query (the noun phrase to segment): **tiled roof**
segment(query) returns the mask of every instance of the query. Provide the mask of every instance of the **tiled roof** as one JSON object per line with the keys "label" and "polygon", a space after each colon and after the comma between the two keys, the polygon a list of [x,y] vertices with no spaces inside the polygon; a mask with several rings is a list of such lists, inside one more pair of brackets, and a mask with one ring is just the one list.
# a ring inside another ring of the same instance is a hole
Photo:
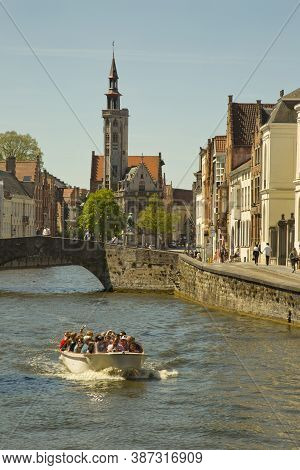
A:
{"label": "tiled roof", "polygon": [[215,144],[215,152],[225,152],[226,146],[226,135],[224,136],[215,136],[214,140]]}
{"label": "tiled roof", "polygon": [[138,166],[142,161],[148,169],[150,171],[149,172],[154,180],[157,181],[160,179],[161,167],[162,163],[161,156],[157,155],[153,156],[128,156],[128,166],[129,168]]}
{"label": "tiled roof", "polygon": [[9,172],[4,171],[0,170],[0,181],[3,181],[4,186],[4,190],[6,193],[6,191],[12,195],[20,195],[29,197],[28,194],[25,189],[15,176]]}
{"label": "tiled roof", "polygon": [[255,129],[255,125],[258,107],[257,103],[232,103],[231,106],[232,114],[232,118],[233,144],[237,146],[251,146],[252,142],[252,136]]}
{"label": "tiled roof", "polygon": [[[148,169],[154,181],[158,181],[160,179],[161,167],[163,163],[160,155],[155,155],[153,156],[128,156],[128,165],[129,169],[136,167],[143,162]],[[103,181],[104,175],[104,155],[97,155],[93,154],[92,157],[91,180],[101,182],[99,181]]]}
{"label": "tiled roof", "polygon": [[[30,181],[34,181],[35,179],[35,175],[37,167],[37,161],[17,161],[16,164],[16,176],[18,180],[22,182],[24,179],[24,177],[27,182]],[[0,170],[5,171],[6,169],[6,162],[4,161],[0,161]]]}

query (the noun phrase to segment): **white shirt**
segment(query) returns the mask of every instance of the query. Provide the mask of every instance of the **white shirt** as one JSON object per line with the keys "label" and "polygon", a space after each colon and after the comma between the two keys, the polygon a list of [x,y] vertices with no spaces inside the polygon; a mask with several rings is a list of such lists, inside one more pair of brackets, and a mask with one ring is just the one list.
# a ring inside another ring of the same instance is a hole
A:
{"label": "white shirt", "polygon": [[263,250],[266,256],[270,256],[272,252],[272,250],[270,246],[268,245],[263,249],[265,250]]}

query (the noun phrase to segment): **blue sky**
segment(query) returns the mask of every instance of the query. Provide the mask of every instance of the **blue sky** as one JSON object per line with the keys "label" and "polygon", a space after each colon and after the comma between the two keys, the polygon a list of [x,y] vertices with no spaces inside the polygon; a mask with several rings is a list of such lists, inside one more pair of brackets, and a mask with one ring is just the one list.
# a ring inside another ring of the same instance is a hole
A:
{"label": "blue sky", "polygon": [[[11,21],[0,6],[0,58],[1,62],[0,85],[0,131],[13,130],[22,133],[29,133],[37,139],[42,149],[46,168],[71,185],[89,187],[91,151],[102,151],[103,145],[101,110],[106,106],[105,96],[112,53],[112,40],[116,43],[115,51],[119,76],[119,89],[123,95],[121,105],[129,109],[129,154],[156,154],[162,152],[167,180],[172,181],[174,187],[190,188],[198,165],[197,156],[199,147],[203,146],[226,111],[228,93],[236,95],[298,2],[294,0],[237,1],[167,0],[85,0],[1,0],[88,132],[86,134]],[[300,13],[299,9],[239,98],[239,102],[252,102],[261,99],[265,102],[277,101],[281,88],[288,92],[300,87],[299,29]],[[225,130],[225,120],[216,132],[221,135]]]}

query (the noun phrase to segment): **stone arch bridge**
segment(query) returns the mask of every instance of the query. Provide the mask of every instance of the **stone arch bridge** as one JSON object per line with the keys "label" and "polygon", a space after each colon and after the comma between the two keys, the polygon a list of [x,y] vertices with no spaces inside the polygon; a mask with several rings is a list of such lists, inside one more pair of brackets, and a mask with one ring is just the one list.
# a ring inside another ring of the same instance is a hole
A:
{"label": "stone arch bridge", "polygon": [[161,251],[119,246],[108,246],[104,247],[98,242],[49,237],[37,236],[31,237],[4,239],[0,239],[0,269],[40,268],[46,267],[76,265],[84,267],[98,278],[106,290],[114,289],[127,291],[132,290],[174,291],[177,275],[178,256],[174,253]]}

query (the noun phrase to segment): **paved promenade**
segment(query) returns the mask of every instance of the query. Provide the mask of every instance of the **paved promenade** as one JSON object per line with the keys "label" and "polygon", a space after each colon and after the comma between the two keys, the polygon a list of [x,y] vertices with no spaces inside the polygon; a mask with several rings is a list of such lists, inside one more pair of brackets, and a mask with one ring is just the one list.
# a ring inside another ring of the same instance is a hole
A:
{"label": "paved promenade", "polygon": [[230,262],[222,263],[211,263],[213,264],[202,263],[196,260],[193,260],[199,265],[210,271],[243,279],[269,285],[280,288],[287,289],[300,293],[300,269],[293,273],[291,267],[272,265],[268,266],[261,264],[257,266],[253,263],[246,263],[238,262],[228,263]]}

